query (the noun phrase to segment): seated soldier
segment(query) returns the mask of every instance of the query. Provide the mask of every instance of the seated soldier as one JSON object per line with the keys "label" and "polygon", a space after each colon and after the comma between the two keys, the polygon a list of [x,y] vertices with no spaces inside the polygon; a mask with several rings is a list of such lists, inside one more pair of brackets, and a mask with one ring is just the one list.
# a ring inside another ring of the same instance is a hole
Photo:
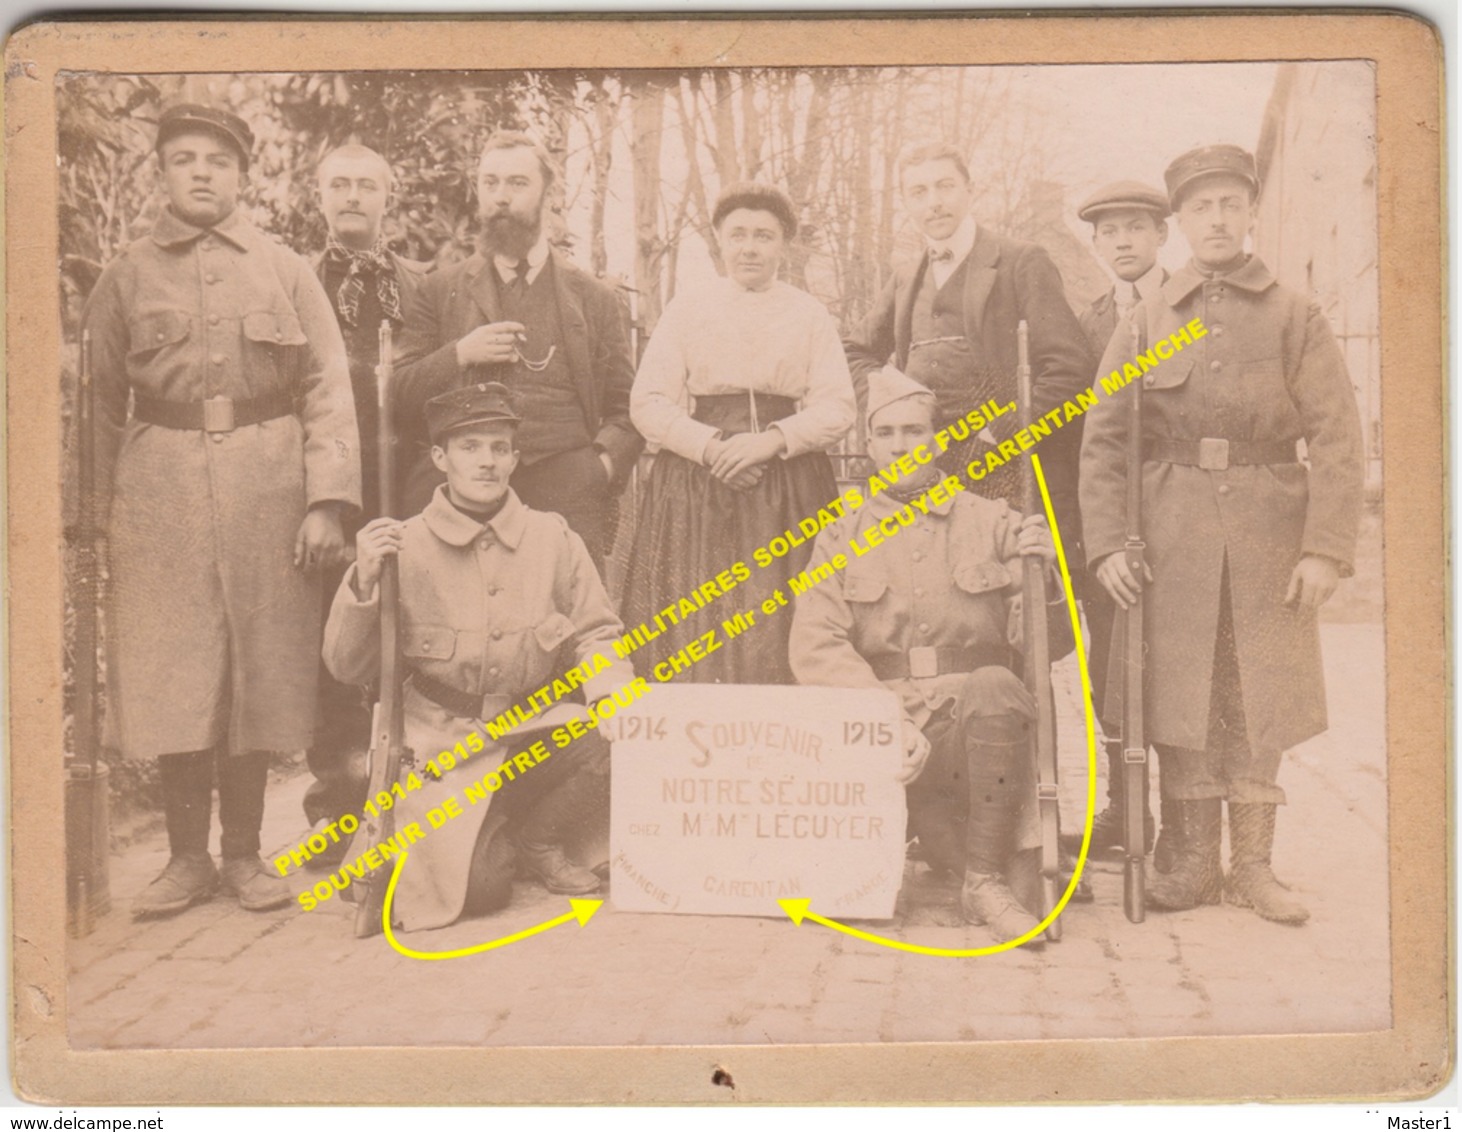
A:
{"label": "seated soldier", "polygon": [[[1044,517],[1016,514],[1004,501],[982,498],[925,462],[918,473],[880,491],[818,536],[809,571],[843,553],[848,565],[797,598],[790,642],[791,666],[801,684],[892,689],[903,703],[905,756],[900,778],[907,786],[910,834],[916,835],[931,866],[964,877],[959,906],[967,922],[986,925],[1000,943],[1035,928],[1040,898],[1033,848],[1040,846],[1030,736],[1037,709],[1019,674],[1021,636],[1021,555],[1039,553],[1046,566],[1046,599],[1060,603],[1062,590],[1054,575],[1055,550]],[[880,470],[919,448],[937,454],[934,442],[935,399],[928,389],[889,366],[870,375],[867,422],[869,455]],[[894,514],[899,516],[896,535],[858,555],[851,541]],[[1072,647],[1068,620],[1055,615],[1052,654],[1057,657]]]}
{"label": "seated soldier", "polygon": [[[559,701],[546,709],[543,691],[581,665],[583,697],[591,704],[635,679],[630,664],[614,660],[613,643],[623,631],[583,542],[560,515],[528,509],[508,485],[519,458],[516,429],[520,419],[506,386],[488,382],[443,393],[425,405],[433,464],[448,477],[422,512],[406,521],[377,518],[358,533],[356,560],[336,594],[325,633],[324,659],[341,681],[364,683],[379,676],[379,579],[385,558],[397,557],[400,575],[400,622],[405,664],[405,746],[414,752],[422,789],[408,791],[396,805],[397,825],[416,820],[428,834],[412,846],[394,898],[394,915],[407,930],[445,926],[463,915],[497,910],[511,898],[511,859],[554,892],[581,895],[600,889],[597,875],[566,857],[564,843],[604,844],[608,820],[608,745],[592,730],[541,760],[512,759],[579,706]],[[533,715],[530,727],[495,741],[484,724],[515,708]],[[437,780],[424,768],[427,761],[464,743],[471,759]],[[467,804],[462,791],[501,764],[503,785],[483,802]],[[455,793],[463,813],[431,829],[425,814]]]}

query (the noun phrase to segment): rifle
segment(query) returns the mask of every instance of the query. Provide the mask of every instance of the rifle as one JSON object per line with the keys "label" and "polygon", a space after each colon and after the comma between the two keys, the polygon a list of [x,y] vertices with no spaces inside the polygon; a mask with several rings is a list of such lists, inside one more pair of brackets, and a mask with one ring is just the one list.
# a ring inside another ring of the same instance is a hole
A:
{"label": "rifle", "polygon": [[[1057,905],[1059,886],[1057,767],[1054,730],[1044,564],[1040,554],[1027,554],[1023,559],[1022,599],[1025,682],[1035,701],[1037,713],[1033,755],[1037,774],[1037,793],[1041,830],[1041,867],[1043,911],[1048,915]],[[1032,372],[1029,360],[1028,325],[1021,319],[1017,329],[1018,366],[1017,377],[1020,424],[1028,429],[1034,417]],[[1023,508],[1026,514],[1044,514],[1044,507],[1036,480],[1033,461],[1027,460],[1023,467]],[[1059,941],[1062,933],[1059,918],[1048,925],[1045,934],[1053,942]]]}
{"label": "rifle", "polygon": [[98,561],[94,515],[95,475],[94,394],[90,361],[90,330],[81,335],[76,422],[77,466],[76,492],[77,518],[73,589],[74,631],[73,771],[84,770],[85,778],[80,831],[74,830],[70,845],[74,883],[75,935],[82,938],[92,931],[92,905],[96,884],[96,845],[98,734],[96,714]]}
{"label": "rifle", "polygon": [[[398,561],[393,555],[383,561],[380,582],[380,647],[381,659],[379,697],[373,710],[368,797],[373,800],[396,785],[409,755],[404,746],[403,667],[399,627],[400,594]],[[389,392],[393,374],[391,322],[383,319],[379,331],[379,361],[376,370],[379,415],[377,433],[380,514],[390,516],[395,510],[394,432],[390,413]],[[366,938],[382,930],[383,907],[390,869],[372,872],[356,910],[354,930],[355,938]],[[368,850],[392,838],[395,832],[394,807],[387,809],[376,806],[378,817],[368,809],[360,815]]]}
{"label": "rifle", "polygon": [[[1147,769],[1143,692],[1144,662],[1144,597],[1139,588],[1138,597],[1125,612],[1122,677],[1122,715],[1124,818],[1124,912],[1131,923],[1142,923],[1145,918],[1145,828]],[[1145,543],[1142,537],[1142,381],[1132,381],[1128,387],[1128,424],[1126,534],[1123,551],[1128,569],[1141,585],[1145,577]],[[1137,356],[1146,349],[1146,319],[1134,311],[1133,338]]]}

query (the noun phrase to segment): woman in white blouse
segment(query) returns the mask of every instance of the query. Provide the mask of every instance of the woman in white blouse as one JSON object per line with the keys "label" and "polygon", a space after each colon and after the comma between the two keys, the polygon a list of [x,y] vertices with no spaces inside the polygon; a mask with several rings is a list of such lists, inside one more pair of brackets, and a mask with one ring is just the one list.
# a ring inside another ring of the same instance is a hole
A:
{"label": "woman in white blouse", "polygon": [[[775,278],[797,225],[791,201],[778,188],[760,184],[740,184],[722,193],[712,215],[728,275],[708,287],[678,294],[665,310],[645,351],[631,395],[631,418],[650,444],[659,448],[647,485],[629,563],[623,614],[631,633],[643,624],[652,640],[636,658],[641,672],[716,628],[716,648],[678,677],[701,682],[793,683],[786,646],[791,611],[765,616],[760,604],[780,591],[789,600],[787,581],[805,567],[812,539],[763,567],[752,553],[790,530],[837,498],[838,490],[826,452],[855,422],[855,397],[837,326],[829,312],[812,296]],[[755,626],[728,642],[720,623],[747,609],[756,611]],[[688,615],[684,599],[705,607]]]}

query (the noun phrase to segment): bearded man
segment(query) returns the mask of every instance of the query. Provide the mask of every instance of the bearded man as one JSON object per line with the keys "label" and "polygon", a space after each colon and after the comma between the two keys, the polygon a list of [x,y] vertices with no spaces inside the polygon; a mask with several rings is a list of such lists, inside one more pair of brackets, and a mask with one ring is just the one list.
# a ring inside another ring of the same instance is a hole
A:
{"label": "bearded man", "polygon": [[425,420],[425,403],[444,392],[484,382],[500,382],[512,390],[523,418],[518,437],[521,460],[510,484],[527,507],[561,514],[600,568],[613,536],[614,504],[644,443],[629,420],[629,396],[634,374],[626,309],[610,286],[589,276],[549,244],[542,225],[548,193],[557,175],[545,150],[525,134],[501,132],[487,140],[476,179],[480,222],[477,251],[469,259],[430,275],[408,305],[392,396],[398,433],[406,447],[403,515],[421,510],[444,477],[431,462]]}

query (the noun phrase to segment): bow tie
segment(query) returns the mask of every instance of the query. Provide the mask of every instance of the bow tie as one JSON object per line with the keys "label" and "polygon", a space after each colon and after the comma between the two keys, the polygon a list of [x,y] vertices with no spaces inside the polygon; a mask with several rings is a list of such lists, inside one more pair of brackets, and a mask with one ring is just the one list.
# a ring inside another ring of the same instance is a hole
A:
{"label": "bow tie", "polygon": [[954,250],[950,247],[946,247],[941,249],[931,249],[929,254],[931,263],[948,263],[953,261],[954,257]]}

